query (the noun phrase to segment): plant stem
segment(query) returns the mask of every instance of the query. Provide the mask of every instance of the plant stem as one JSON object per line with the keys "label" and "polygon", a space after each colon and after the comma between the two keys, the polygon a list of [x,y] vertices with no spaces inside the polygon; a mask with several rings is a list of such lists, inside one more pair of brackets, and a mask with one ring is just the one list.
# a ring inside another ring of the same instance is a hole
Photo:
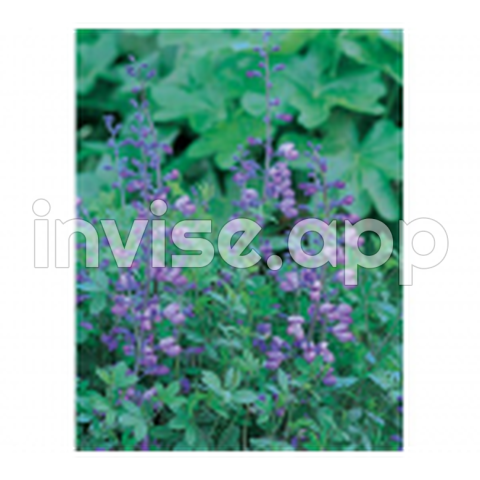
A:
{"label": "plant stem", "polygon": [[271,163],[272,151],[271,122],[270,88],[271,90],[270,79],[270,69],[268,49],[268,42],[264,41],[265,55],[264,59],[265,69],[265,99],[266,103],[265,128],[266,135],[265,144],[265,166],[264,175],[263,198],[264,202],[267,198],[267,189],[268,177]]}

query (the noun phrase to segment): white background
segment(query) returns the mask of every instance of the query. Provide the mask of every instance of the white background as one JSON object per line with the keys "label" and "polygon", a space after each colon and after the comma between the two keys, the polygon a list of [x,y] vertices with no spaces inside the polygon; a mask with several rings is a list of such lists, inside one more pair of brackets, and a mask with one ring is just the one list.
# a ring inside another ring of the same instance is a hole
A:
{"label": "white background", "polygon": [[[474,456],[480,451],[480,331],[477,246],[480,231],[475,216],[479,196],[480,112],[480,30],[474,2],[412,1],[282,2],[239,1],[175,1],[55,2],[45,0],[2,2],[0,18],[0,151],[3,157],[0,178],[1,245],[0,296],[0,474],[5,478],[133,478],[137,477],[202,478],[299,478],[403,479],[412,476],[477,478],[479,468]],[[414,272],[414,286],[408,287],[405,335],[405,429],[406,451],[402,453],[315,454],[130,454],[74,453],[74,283],[72,270],[33,269],[33,201],[46,197],[52,206],[49,220],[74,218],[74,29],[85,27],[131,28],[136,27],[227,27],[404,28],[407,48],[405,73],[406,221],[426,216],[441,222],[449,234],[450,250],[443,264],[433,269]]]}

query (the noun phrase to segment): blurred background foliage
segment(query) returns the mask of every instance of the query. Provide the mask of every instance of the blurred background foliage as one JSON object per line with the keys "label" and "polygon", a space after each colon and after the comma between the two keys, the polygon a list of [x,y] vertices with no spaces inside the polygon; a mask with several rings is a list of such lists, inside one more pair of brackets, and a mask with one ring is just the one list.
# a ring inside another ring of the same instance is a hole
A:
{"label": "blurred background foliage", "polygon": [[[228,193],[237,145],[244,144],[248,136],[262,136],[264,108],[263,85],[261,78],[246,78],[245,71],[256,67],[259,57],[251,50],[259,41],[260,32],[245,30],[78,30],[77,35],[77,167],[82,198],[97,198],[99,190],[109,191],[111,180],[99,167],[103,156],[108,155],[103,115],[112,112],[121,122],[127,122],[132,110],[129,103],[133,81],[124,71],[130,53],[158,70],[149,94],[155,123],[161,138],[172,143],[175,152],[166,165],[165,170],[180,169],[187,184],[209,183],[219,197]],[[346,180],[349,191],[357,198],[351,210],[360,215],[376,217],[393,223],[401,217],[402,188],[402,33],[396,30],[273,30],[273,39],[281,48],[272,61],[286,64],[286,70],[274,76],[273,94],[282,100],[282,110],[295,116],[292,123],[274,128],[275,145],[292,140],[301,151],[308,140],[322,144],[329,161],[330,176]],[[293,164],[296,181],[304,180],[308,172],[307,160],[300,160]]]}

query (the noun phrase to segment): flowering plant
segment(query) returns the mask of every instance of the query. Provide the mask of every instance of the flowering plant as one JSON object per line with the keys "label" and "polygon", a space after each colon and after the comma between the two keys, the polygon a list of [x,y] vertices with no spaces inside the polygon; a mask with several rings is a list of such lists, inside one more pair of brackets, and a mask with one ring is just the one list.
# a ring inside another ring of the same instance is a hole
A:
{"label": "flowering plant", "polygon": [[[78,242],[77,270],[78,358],[78,448],[109,450],[307,450],[395,448],[401,427],[398,411],[399,383],[399,344],[384,361],[380,359],[392,335],[397,336],[400,300],[391,278],[399,266],[394,256],[382,269],[363,270],[356,288],[348,280],[356,273],[344,267],[346,252],[358,243],[374,252],[377,242],[374,237],[360,238],[343,228],[333,237],[325,224],[359,221],[355,203],[358,199],[314,136],[306,142],[294,142],[281,134],[294,122],[294,112],[283,103],[281,78],[290,68],[281,61],[282,49],[270,32],[256,33],[261,41],[253,47],[244,76],[255,91],[249,100],[262,114],[262,129],[255,127],[234,147],[230,163],[222,157],[226,195],[220,197],[207,181],[189,185],[186,173],[176,168],[176,149],[172,136],[158,128],[155,120],[169,118],[169,112],[154,110],[156,72],[150,63],[129,55],[126,69],[131,111],[121,125],[113,113],[104,116],[109,152],[101,162],[101,172],[110,187],[92,199],[84,198],[79,187],[78,216],[94,225],[102,240],[99,269],[85,268],[84,243]],[[186,237],[182,221],[212,219],[211,238],[218,238],[226,221],[241,218],[255,222],[261,231],[249,240],[238,229],[230,231],[235,250],[255,252],[262,259],[253,266],[245,263],[234,269],[218,249],[212,248],[211,262],[198,268],[172,262],[184,250],[196,250],[208,230],[198,230],[197,238]],[[338,265],[312,266],[308,264],[319,249],[336,257]],[[321,236],[306,234],[313,218],[325,221]],[[296,247],[287,249],[287,236],[297,236]],[[166,262],[159,255],[155,266],[150,255],[163,252]]]}

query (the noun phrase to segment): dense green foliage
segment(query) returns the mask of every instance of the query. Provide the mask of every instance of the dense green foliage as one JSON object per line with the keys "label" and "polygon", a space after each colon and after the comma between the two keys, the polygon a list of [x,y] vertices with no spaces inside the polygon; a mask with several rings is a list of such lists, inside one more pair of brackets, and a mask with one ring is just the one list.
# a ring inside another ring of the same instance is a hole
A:
{"label": "dense green foliage", "polygon": [[[169,373],[152,379],[116,346],[107,350],[103,336],[114,326],[128,325],[111,313],[121,276],[107,250],[101,252],[111,263],[102,269],[85,269],[82,252],[78,259],[78,292],[85,297],[78,305],[78,414],[77,445],[80,450],[396,450],[402,434],[401,402],[402,386],[402,293],[398,283],[398,254],[378,269],[361,269],[359,286],[351,289],[329,283],[334,274],[321,276],[324,293],[353,308],[351,316],[355,342],[330,343],[335,359],[336,382],[330,386],[321,382],[329,367],[320,356],[310,363],[300,355],[273,371],[264,367],[265,355],[253,346],[261,323],[270,322],[276,335],[284,336],[287,315],[309,316],[309,290],[303,286],[295,291],[284,290],[262,264],[246,270],[227,269],[217,254],[209,267],[182,271],[195,288],[183,290],[164,288],[161,282],[146,280],[147,299],[155,297],[161,312],[173,301],[191,306],[191,316],[179,330],[183,347],[204,347],[203,353],[163,359]],[[171,200],[190,193],[192,185],[198,193],[196,219],[208,214],[221,225],[238,210],[231,202],[239,199],[239,189],[233,180],[236,153],[249,137],[264,137],[265,102],[262,81],[244,74],[259,62],[251,48],[258,43],[258,31],[189,31],[185,30],[99,31],[78,31],[77,103],[78,109],[78,194],[89,219],[115,218],[125,239],[137,214],[131,203],[139,196],[133,191],[122,208],[118,192],[111,188],[116,175],[103,167],[114,164],[103,117],[111,113],[127,127],[135,123],[129,99],[136,80],[124,73],[130,54],[158,70],[147,93],[158,139],[172,145],[174,154],[162,157],[162,174],[180,170],[180,179],[167,183]],[[400,31],[293,30],[272,32],[281,49],[271,57],[287,67],[274,81],[273,95],[282,99],[282,111],[294,116],[293,123],[273,123],[273,142],[276,147],[292,142],[301,153],[307,149],[307,142],[321,143],[328,162],[328,180],[341,179],[356,201],[340,211],[381,219],[391,225],[401,217],[402,162],[402,41]],[[284,233],[296,223],[265,203],[262,212],[268,220],[263,233],[277,254],[285,254]],[[299,192],[298,185],[307,180],[312,167],[303,155],[289,165],[299,201],[315,204]],[[172,336],[172,325],[163,320],[152,327],[159,340]],[[139,283],[145,280],[148,271],[140,265],[132,268]],[[367,238],[366,250],[376,251],[377,238]],[[254,149],[254,159],[261,165],[264,157]],[[171,208],[169,221],[182,219]],[[250,185],[261,192],[260,182]],[[282,270],[294,271],[287,262]]]}
{"label": "dense green foliage", "polygon": [[[107,136],[102,117],[106,112],[115,113],[124,120],[131,111],[129,100],[133,80],[123,71],[127,55],[134,54],[157,69],[160,78],[153,87],[150,100],[153,104],[154,116],[162,138],[174,141],[175,158],[167,164],[166,171],[178,168],[192,184],[205,179],[219,191],[227,192],[225,172],[232,164],[236,147],[248,137],[263,133],[262,117],[264,110],[262,83],[259,79],[248,79],[244,72],[256,65],[257,60],[250,48],[257,43],[258,32],[240,31],[182,30],[142,31],[79,31],[78,36],[78,168],[80,172],[95,172],[99,157],[107,151],[104,140]],[[360,216],[377,215],[385,221],[399,220],[401,207],[402,49],[401,34],[397,31],[294,30],[274,33],[282,47],[274,59],[287,65],[285,72],[274,85],[274,92],[295,116],[295,123],[275,129],[278,142],[292,140],[303,150],[307,140],[320,142],[324,148],[323,152],[331,161],[331,175],[346,180],[349,190],[357,199],[354,209]],[[300,162],[293,167],[300,170],[308,168]],[[97,185],[102,179],[87,178]]]}

